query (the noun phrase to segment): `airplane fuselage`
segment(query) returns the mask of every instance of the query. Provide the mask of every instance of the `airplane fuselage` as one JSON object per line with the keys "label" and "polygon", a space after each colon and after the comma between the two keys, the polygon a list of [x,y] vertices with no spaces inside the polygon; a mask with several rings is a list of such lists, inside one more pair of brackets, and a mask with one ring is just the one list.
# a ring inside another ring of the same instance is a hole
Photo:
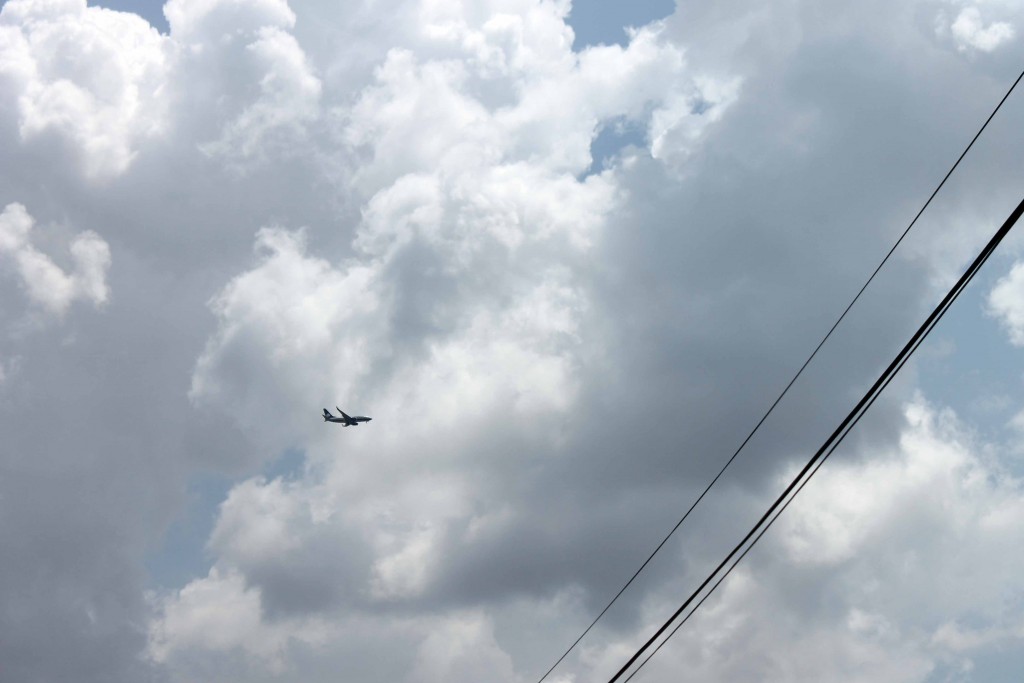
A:
{"label": "airplane fuselage", "polygon": [[325,421],[330,422],[343,424],[345,426],[358,426],[359,423],[371,421],[371,418],[360,416],[355,416],[347,420],[342,418],[332,417],[325,418]]}
{"label": "airplane fuselage", "polygon": [[341,413],[341,417],[336,417],[330,414],[326,407],[323,411],[323,418],[325,422],[339,423],[346,427],[349,426],[358,426],[359,423],[372,421],[372,418],[364,416],[350,416],[346,414],[338,408],[339,413]]}

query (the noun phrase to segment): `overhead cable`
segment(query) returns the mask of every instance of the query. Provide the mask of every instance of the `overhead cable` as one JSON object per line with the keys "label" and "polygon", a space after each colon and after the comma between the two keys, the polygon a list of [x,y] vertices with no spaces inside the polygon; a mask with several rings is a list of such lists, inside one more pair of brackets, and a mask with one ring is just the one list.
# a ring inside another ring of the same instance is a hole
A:
{"label": "overhead cable", "polygon": [[[617,682],[643,654],[676,620],[735,557],[736,561],[722,577],[728,574],[739,560],[757,541],[791,499],[813,475],[825,460],[843,440],[945,314],[964,288],[973,278],[1024,212],[1024,200],[1022,200],[978,255],[953,287],[949,291],[899,353],[845,418],[741,541],[660,628],[634,654],[608,682]],[[721,584],[721,579],[714,586]]]}
{"label": "overhead cable", "polygon": [[907,235],[970,150],[1024,76],[1023,70],[1007,91],[920,209],[831,327],[745,438],[715,476],[635,572],[579,636],[536,682],[542,683],[575,648],[641,573],[718,481],[772,413],[859,299]]}

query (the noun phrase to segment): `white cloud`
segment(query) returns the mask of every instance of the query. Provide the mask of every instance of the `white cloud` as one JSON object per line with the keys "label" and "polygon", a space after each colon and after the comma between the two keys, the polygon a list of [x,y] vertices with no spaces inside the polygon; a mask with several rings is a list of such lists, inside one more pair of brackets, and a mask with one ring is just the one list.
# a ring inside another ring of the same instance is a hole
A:
{"label": "white cloud", "polygon": [[153,599],[159,617],[152,622],[148,653],[156,662],[164,662],[177,650],[187,649],[228,652],[240,650],[250,657],[266,662],[273,671],[283,671],[284,655],[291,642],[314,644],[322,643],[329,630],[315,619],[287,620],[275,624],[264,621],[259,589],[247,586],[244,577],[236,572],[222,572],[214,567],[207,577],[195,580],[174,595]]}
{"label": "white cloud", "polygon": [[375,561],[371,583],[371,592],[376,598],[387,599],[413,597],[422,594],[437,563],[436,550],[438,546],[437,529],[427,526],[404,536],[397,551],[390,554],[384,554]]}
{"label": "white cloud", "polygon": [[986,25],[982,18],[981,11],[977,5],[963,8],[949,27],[958,50],[962,51],[975,50],[986,52],[991,52],[1012,38],[1015,34],[1013,26],[1007,22],[999,21],[994,21]]}
{"label": "white cloud", "polygon": [[171,29],[169,36],[162,35],[137,15],[89,6],[82,0],[43,3],[30,0],[12,0],[4,5],[0,19],[0,80],[22,144],[44,156],[50,153],[45,144],[52,136],[65,144],[88,179],[108,181],[123,174],[148,144],[174,137],[177,144],[194,145],[241,171],[271,155],[293,153],[318,115],[322,86],[304,52],[289,31],[296,17],[284,1],[240,2],[233,0],[172,0],[165,6]]}
{"label": "white cloud", "polygon": [[109,245],[96,232],[88,231],[77,234],[68,246],[74,267],[70,273],[65,272],[48,256],[37,249],[32,243],[31,237],[34,221],[24,206],[15,203],[7,205],[0,217],[0,259],[12,264],[18,275],[20,284],[31,301],[49,313],[62,317],[75,300],[85,300],[98,307],[107,301],[109,294],[106,278],[111,262]]}
{"label": "white cloud", "polygon": [[197,50],[210,49],[236,36],[251,35],[266,27],[290,29],[295,25],[296,17],[286,0],[168,0],[164,6],[164,12],[175,40],[194,45]]}
{"label": "white cloud", "polygon": [[[301,443],[308,466],[295,481],[252,479],[236,485],[222,509],[209,547],[221,572],[237,572],[259,594],[267,625],[285,608],[331,620],[404,608],[441,631],[460,600],[496,613],[531,570],[476,559],[474,553],[501,555],[517,543],[544,543],[539,526],[579,523],[556,502],[580,492],[522,491],[530,471],[565,456],[586,470],[589,452],[602,449],[571,431],[580,411],[600,401],[585,393],[587,381],[608,382],[605,325],[613,325],[628,342],[621,362],[654,328],[632,329],[629,315],[610,323],[593,314],[611,296],[595,282],[593,257],[646,284],[647,267],[626,268],[629,249],[609,254],[609,243],[632,248],[631,229],[676,278],[701,269],[701,256],[686,258],[691,241],[726,239],[703,232],[701,223],[678,225],[679,243],[628,221],[644,214],[643,183],[662,183],[661,170],[683,168],[742,104],[746,79],[697,77],[663,26],[639,30],[626,48],[601,46],[575,56],[568,50],[559,8],[539,2],[498,17],[487,7],[434,3],[422,5],[422,33],[387,51],[373,77],[341,105],[325,79],[321,99],[331,102],[337,165],[344,166],[359,213],[349,247],[321,258],[323,228],[262,228],[257,237],[258,259],[212,298],[217,327],[194,370],[191,395],[197,406],[226,413],[265,449],[255,460]],[[739,585],[719,609],[714,638],[701,646],[722,656],[700,659],[706,681],[753,678],[856,680],[860,677],[921,679],[938,656],[918,627],[873,599],[851,600],[821,620],[763,595],[785,587],[785,572],[813,578],[822,565],[849,567],[909,516],[899,504],[872,509],[844,483],[833,486],[825,510],[786,537],[785,571]],[[590,144],[600,123],[620,116],[645,126],[651,153],[638,158],[650,167],[629,177],[622,166],[579,180],[590,164]],[[968,455],[945,450],[935,456],[937,471],[916,472],[909,458],[896,472],[915,483],[914,495],[946,483],[951,496],[975,496],[954,483]],[[670,295],[651,285],[651,316],[719,347],[735,332],[705,329],[691,307],[674,317]],[[423,669],[476,681],[478,670],[419,633],[412,639]],[[335,400],[375,416],[374,426],[337,432],[310,421],[310,407],[332,406]],[[785,612],[779,630],[744,610],[744,595]],[[601,642],[579,660],[592,672],[607,669],[618,649]],[[814,661],[805,669],[789,669],[770,655],[792,644]],[[451,638],[490,642],[489,627],[457,621]],[[870,459],[849,478],[883,479],[887,469]],[[674,279],[663,285],[689,304],[701,296]],[[955,604],[929,622],[933,632],[963,612]],[[512,648],[496,639],[493,666],[500,671]],[[572,556],[554,540],[536,556]],[[454,575],[487,588],[448,587]],[[713,308],[736,292],[693,304]],[[565,586],[552,579],[540,592],[558,594]],[[645,407],[654,402],[642,389],[634,389]],[[927,507],[930,524],[943,512]],[[614,410],[601,414],[630,424]],[[179,657],[195,648],[183,641]],[[943,573],[936,586],[957,578]]]}
{"label": "white cloud", "polygon": [[988,295],[988,307],[989,313],[997,318],[1008,332],[1011,342],[1017,346],[1024,346],[1024,263],[1017,262],[1006,276],[1000,278]]}
{"label": "white cloud", "polygon": [[8,102],[16,103],[17,128],[24,143],[30,143],[52,132],[70,146],[86,176],[105,180],[124,172],[137,154],[137,147],[145,140],[163,132],[167,114],[163,92],[172,55],[169,41],[138,16],[85,5],[87,0],[40,2],[29,0],[9,0],[0,11],[0,92]]}
{"label": "white cloud", "polygon": [[165,6],[176,56],[172,93],[182,133],[192,138],[200,151],[225,163],[232,171],[244,174],[262,166],[272,159],[280,160],[298,156],[315,156],[316,147],[306,147],[309,128],[316,125],[321,115],[320,102],[323,86],[310,59],[291,32],[296,22],[295,14],[284,0],[258,0],[244,3],[236,0],[173,0]]}
{"label": "white cloud", "polygon": [[423,639],[416,652],[415,665],[408,679],[409,683],[426,683],[445,680],[474,681],[492,681],[496,683],[511,683],[522,679],[515,674],[511,658],[498,646],[493,631],[493,625],[484,614],[458,614],[438,622],[432,632]]}
{"label": "white cloud", "polygon": [[[1024,515],[1024,492],[1019,481],[993,467],[979,454],[980,447],[949,411],[939,413],[919,400],[906,408],[907,425],[897,453],[856,465],[830,461],[787,513],[782,525],[783,542],[792,560],[813,565],[850,565],[864,548],[873,543],[916,543],[904,533],[918,534],[939,544],[933,548],[916,542],[917,552],[940,554],[955,549],[942,562],[943,571],[959,573],[978,556],[987,556],[1008,539],[1004,538]],[[932,602],[934,608],[968,609],[969,598],[947,595]],[[1013,570],[1006,566],[989,568],[995,574]],[[1007,558],[1008,563],[1024,562],[1023,558]],[[925,590],[918,578],[914,590]],[[913,572],[915,567],[902,567],[903,572]],[[981,595],[977,589],[971,592],[972,598]],[[953,519],[956,526],[945,526]]]}
{"label": "white cloud", "polygon": [[[925,681],[944,672],[966,672],[991,649],[1018,648],[1024,635],[1024,621],[1008,606],[1024,598],[1024,556],[1015,540],[1024,521],[1024,486],[993,461],[991,447],[976,440],[950,411],[938,411],[919,398],[907,406],[899,447],[850,459],[848,452],[835,455],[751,556],[642,674],[653,681],[674,680],[681,666],[704,681],[760,680]],[[328,627],[332,620],[274,619],[259,610],[260,593],[233,570],[216,570],[166,600],[151,636],[151,653],[163,662],[204,650],[244,647],[263,660],[274,654],[275,672],[290,671],[285,635],[329,651],[348,626]],[[453,610],[391,627],[415,652],[408,680],[522,680],[502,639],[496,638],[494,618],[490,613]],[[585,679],[612,672],[632,651],[635,637],[620,642],[613,634],[601,634],[584,648],[577,673]],[[651,631],[690,581],[672,581],[645,596],[642,634]],[[420,536],[395,557],[415,575],[421,551],[431,544]],[[288,555],[290,546],[277,531],[255,545]],[[237,490],[278,497],[287,490],[279,481]],[[245,524],[250,514],[223,513]]]}
{"label": "white cloud", "polygon": [[[380,294],[373,289],[374,269],[361,265],[339,272],[322,259],[307,256],[304,234],[269,227],[258,232],[256,247],[262,260],[256,268],[235,278],[210,302],[221,323],[216,335],[209,340],[194,373],[190,395],[198,404],[228,407],[242,425],[281,435],[267,448],[286,447],[296,425],[306,422],[306,411],[294,399],[300,394],[329,405],[334,396],[354,396],[361,376],[371,371],[374,357],[387,351],[382,338],[383,322],[374,315]],[[267,397],[278,397],[271,409],[277,416],[264,423]],[[264,369],[253,373],[253,364]]]}
{"label": "white cloud", "polygon": [[[671,680],[681,666],[703,681],[755,680],[908,681],[944,680],[951,671],[970,671],[974,660],[995,648],[1020,648],[1024,633],[1021,615],[1006,607],[1024,599],[1024,556],[1015,540],[1024,521],[1024,484],[992,463],[988,445],[977,442],[950,411],[937,411],[919,398],[908,406],[899,448],[850,461],[850,453],[838,452],[826,465],[718,592],[658,655],[643,675],[654,681]],[[603,669],[622,659],[621,654],[599,658]],[[653,610],[651,631],[665,606]]]}
{"label": "white cloud", "polygon": [[[917,191],[933,180],[930,159],[994,93],[993,60],[957,59],[933,47],[935,35],[909,3],[710,3],[634,31],[627,44],[572,52],[567,2],[524,0],[326,2],[316,0],[170,0],[170,33],[161,37],[132,17],[71,2],[15,0],[0,19],[0,145],[15,161],[0,167],[0,192],[70,224],[98,225],[118,250],[117,297],[108,295],[109,250],[102,241],[32,227],[27,212],[4,213],[4,263],[36,305],[50,311],[110,299],[104,316],[89,316],[69,347],[56,334],[3,342],[8,391],[0,399],[2,490],[1,535],[17,548],[0,567],[0,591],[18,598],[0,607],[0,628],[24,633],[16,648],[0,641],[5,670],[18,680],[324,681],[513,680],[529,680],[651,548],[649,542],[769,396],[845,291],[853,291]],[[700,616],[713,625],[695,647],[674,643],[701,680],[911,680],[1016,643],[1019,627],[986,606],[980,616],[947,592],[965,593],[966,565],[943,544],[969,537],[970,553],[998,559],[1018,518],[1013,484],[943,417],[903,426],[903,448],[885,447],[901,425],[892,417],[869,434],[880,450],[827,480],[820,515],[803,515]],[[675,558],[670,550],[554,680],[600,679],[704,561],[738,518],[723,500],[751,508],[804,434],[821,429],[919,301],[937,252],[920,249],[860,311],[864,325],[836,337],[838,362],[823,356],[775,416],[758,447]],[[1019,157],[1012,137],[985,156],[984,172],[966,175],[947,215],[988,218],[969,190],[1016,192]],[[620,122],[636,144],[592,174],[594,133]],[[978,604],[993,606],[1018,585],[989,561]],[[345,430],[319,421],[319,409],[336,405],[375,417],[373,424]],[[886,591],[878,576],[925,566],[927,590]],[[234,478],[223,501],[204,489],[204,473],[223,468]],[[989,2],[975,40],[1016,15]],[[38,405],[55,397],[77,407],[57,422]],[[668,648],[664,668],[651,680],[676,680],[679,663]],[[303,464],[276,477],[283,448]],[[155,581],[165,587],[146,606],[140,596]],[[780,650],[804,656],[806,667],[778,659]]]}
{"label": "white cloud", "polygon": [[[686,69],[681,50],[664,39],[656,27],[638,30],[627,47],[597,46],[577,55],[570,50],[563,23],[555,7],[546,3],[511,3],[522,7],[518,14],[500,14],[477,28],[464,20],[430,24],[423,56],[408,49],[392,49],[377,73],[377,85],[366,89],[351,113],[345,130],[348,141],[368,157],[356,176],[369,196],[404,175],[427,171],[458,172],[475,165],[527,164],[535,171],[579,175],[591,165],[589,147],[599,123],[622,116],[647,123],[651,108],[678,98],[680,92],[693,101],[702,91]],[[457,52],[445,59],[429,58],[437,43]],[[704,82],[709,92],[721,86],[709,78]],[[431,130],[430,136],[421,135],[425,126]]]}
{"label": "white cloud", "polygon": [[285,485],[279,478],[270,482],[248,481],[236,487],[221,505],[219,518],[210,538],[210,544],[222,553],[230,555],[239,563],[244,564],[268,560],[278,555],[293,552],[299,540],[289,534],[289,527],[296,516],[302,514],[299,501],[289,495],[283,490]]}
{"label": "white cloud", "polygon": [[[369,380],[403,369],[394,396],[421,397],[434,415],[489,415],[498,409],[567,410],[574,393],[580,322],[587,309],[587,295],[568,263],[586,253],[620,199],[609,175],[576,179],[590,164],[589,144],[601,119],[648,116],[650,107],[679,90],[696,93],[678,49],[662,40],[655,29],[638,30],[628,47],[600,47],[575,56],[565,35],[564,6],[511,2],[517,11],[496,15],[430,2],[422,7],[424,26],[420,50],[393,49],[349,111],[336,109],[333,119],[344,123],[342,137],[355,162],[351,174],[366,202],[353,244],[357,258],[335,266],[306,254],[303,238],[275,229],[261,231],[257,244],[268,255],[259,267],[237,278],[213,301],[221,326],[198,363],[191,394],[196,401],[246,407],[263,402],[271,387],[291,386],[306,396],[368,397]],[[388,337],[407,325],[420,331],[408,349],[396,349]],[[231,372],[233,362],[266,356],[271,365],[254,373]],[[244,408],[240,418],[261,431],[266,423]],[[421,296],[415,277],[426,277],[436,293]],[[287,415],[289,400],[275,408]]]}
{"label": "white cloud", "polygon": [[653,113],[649,133],[652,157],[679,165],[683,162],[700,139],[706,127],[718,121],[738,96],[741,83],[736,79],[721,83],[711,79],[700,79],[692,93],[676,95]]}
{"label": "white cloud", "polygon": [[[261,612],[259,590],[247,587],[242,577],[235,573],[223,573],[214,568],[207,577],[195,581],[175,595],[151,598],[160,617],[152,623],[147,655],[155,661],[173,665],[171,680],[191,680],[205,671],[216,670],[216,658],[242,652],[243,658],[235,671],[246,671],[254,680],[270,680],[289,675],[287,656],[289,652],[319,653],[342,651],[346,655],[331,667],[335,677],[339,666],[350,676],[363,668],[366,652],[357,650],[367,638],[387,641],[394,650],[386,656],[403,661],[403,649],[411,650],[407,669],[393,679],[413,683],[443,680],[474,681],[484,680],[508,683],[521,680],[513,670],[512,660],[495,639],[493,620],[479,611],[455,612],[441,619],[409,619],[384,625],[369,619],[358,621],[341,618],[331,623],[314,619],[268,620]],[[390,668],[384,663],[376,661],[377,667]]]}
{"label": "white cloud", "polygon": [[201,149],[208,154],[245,159],[254,158],[261,159],[271,150],[279,151],[302,140],[305,134],[305,126],[317,118],[322,84],[313,73],[306,57],[293,36],[276,27],[262,27],[257,31],[255,39],[245,47],[246,57],[252,61],[251,69],[258,75],[259,95],[249,103],[232,119],[225,123],[218,140],[201,144]]}

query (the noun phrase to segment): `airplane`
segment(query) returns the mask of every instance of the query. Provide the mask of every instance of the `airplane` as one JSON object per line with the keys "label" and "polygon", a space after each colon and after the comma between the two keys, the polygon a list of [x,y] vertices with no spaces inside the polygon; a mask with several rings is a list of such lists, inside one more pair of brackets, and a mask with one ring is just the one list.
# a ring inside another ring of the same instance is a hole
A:
{"label": "airplane", "polygon": [[363,416],[357,416],[353,417],[346,414],[341,409],[336,407],[342,417],[334,417],[325,407],[323,410],[323,417],[326,422],[330,422],[339,423],[346,427],[349,426],[358,426],[359,423],[364,422],[368,422],[372,420],[372,418]]}

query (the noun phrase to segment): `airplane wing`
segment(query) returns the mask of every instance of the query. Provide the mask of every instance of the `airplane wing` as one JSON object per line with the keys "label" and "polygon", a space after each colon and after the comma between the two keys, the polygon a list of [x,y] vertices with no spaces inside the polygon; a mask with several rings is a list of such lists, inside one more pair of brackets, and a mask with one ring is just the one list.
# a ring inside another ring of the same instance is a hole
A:
{"label": "airplane wing", "polygon": [[343,411],[339,408],[337,408],[337,409],[342,417],[347,420],[351,420],[350,416],[349,416]]}

